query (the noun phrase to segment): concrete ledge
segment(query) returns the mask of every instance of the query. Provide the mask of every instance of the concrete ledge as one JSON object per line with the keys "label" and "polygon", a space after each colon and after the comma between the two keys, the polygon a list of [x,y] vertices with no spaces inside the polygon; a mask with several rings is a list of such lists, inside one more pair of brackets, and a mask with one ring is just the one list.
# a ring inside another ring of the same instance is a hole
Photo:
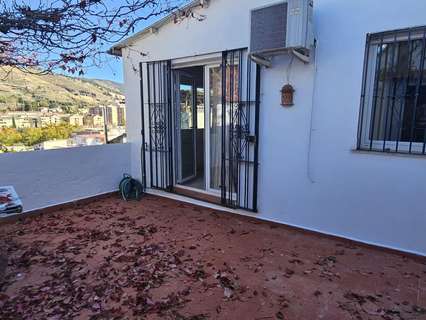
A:
{"label": "concrete ledge", "polygon": [[370,150],[355,149],[351,149],[351,152],[355,154],[366,155],[380,156],[389,157],[387,156],[396,157],[406,158],[421,159],[426,160],[426,155],[413,153],[407,153],[387,152],[383,152],[374,150],[370,151]]}
{"label": "concrete ledge", "polygon": [[177,186],[174,187],[174,192],[179,195],[185,196],[193,199],[218,205],[221,205],[221,199],[220,197],[209,194],[188,189]]}

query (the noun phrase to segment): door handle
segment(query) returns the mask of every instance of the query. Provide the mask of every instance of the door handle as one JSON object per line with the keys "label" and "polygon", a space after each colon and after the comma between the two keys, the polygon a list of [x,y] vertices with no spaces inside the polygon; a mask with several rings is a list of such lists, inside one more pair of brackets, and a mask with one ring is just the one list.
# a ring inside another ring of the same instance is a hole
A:
{"label": "door handle", "polygon": [[250,143],[256,143],[256,136],[254,135],[249,135],[246,137],[246,141],[248,141]]}

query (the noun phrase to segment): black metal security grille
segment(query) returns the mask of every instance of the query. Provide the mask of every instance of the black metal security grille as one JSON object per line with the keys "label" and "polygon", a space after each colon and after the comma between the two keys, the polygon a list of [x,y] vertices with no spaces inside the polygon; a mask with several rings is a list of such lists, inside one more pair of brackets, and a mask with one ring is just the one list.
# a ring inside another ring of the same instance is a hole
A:
{"label": "black metal security grille", "polygon": [[257,211],[258,165],[259,119],[260,73],[260,67],[251,62],[245,50],[223,51],[222,60],[222,153],[221,178],[221,191],[223,204],[231,207],[242,208],[246,210]]}
{"label": "black metal security grille", "polygon": [[[173,148],[172,133],[172,95],[171,61],[159,61],[140,64],[141,81],[142,107],[142,120],[143,126],[142,133],[142,137],[144,148],[142,152],[142,168],[144,179],[144,185],[147,186],[146,167],[149,166],[149,178],[151,188],[171,191],[173,186],[173,156],[172,152]],[[144,69],[146,73],[146,78],[144,78]],[[145,129],[148,124],[148,130]],[[143,80],[146,79],[146,84]]]}
{"label": "black metal security grille", "polygon": [[387,152],[425,154],[426,148],[426,75],[425,71],[426,49],[426,26],[367,35],[367,40],[361,102],[360,117],[358,133],[358,149],[365,150]]}
{"label": "black metal security grille", "polygon": [[[258,190],[259,135],[260,83],[261,68],[250,60],[246,49],[222,52],[222,103],[217,106],[219,119],[216,123],[221,136],[219,149],[221,153],[220,184],[222,203],[227,206],[256,212],[258,208],[257,194]],[[173,128],[172,99],[173,93],[171,61],[140,63],[140,76],[142,137],[141,166],[144,187],[159,189],[172,192],[174,180],[173,171]]]}

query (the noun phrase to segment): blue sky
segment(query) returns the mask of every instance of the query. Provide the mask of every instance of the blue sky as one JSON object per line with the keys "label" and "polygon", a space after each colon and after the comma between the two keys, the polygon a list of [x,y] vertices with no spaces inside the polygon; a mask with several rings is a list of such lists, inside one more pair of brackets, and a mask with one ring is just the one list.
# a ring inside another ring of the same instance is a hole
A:
{"label": "blue sky", "polygon": [[[123,83],[123,70],[122,59],[118,57],[105,54],[103,58],[104,62],[101,66],[97,67],[90,67],[85,69],[85,78],[93,78],[98,79],[111,80],[116,82]],[[143,22],[137,25],[135,32],[137,32],[161,18],[157,17],[145,22]],[[114,45],[110,44],[105,48],[103,48],[105,51]]]}
{"label": "blue sky", "polygon": [[[97,67],[87,68],[85,71],[86,73],[84,77],[87,78],[91,78],[111,80],[122,83],[123,81],[123,77],[122,62],[121,58],[114,57],[106,54],[104,60],[106,61],[101,67]],[[139,23],[136,27],[135,32],[137,32],[148,26],[154,22],[160,19],[162,17],[155,17],[143,22]],[[187,0],[159,0],[172,5],[181,5],[189,1]],[[117,3],[124,0],[113,0],[114,4],[118,4]],[[105,50],[109,49],[107,46]],[[39,1],[37,0],[30,0],[33,1]],[[111,47],[112,45],[108,46]]]}
{"label": "blue sky", "polygon": [[103,66],[99,67],[93,67],[85,69],[86,75],[85,73],[85,78],[92,78],[110,80],[122,83],[123,81],[122,60],[115,57],[110,56],[106,58],[107,62]]}
{"label": "blue sky", "polygon": [[[123,79],[122,60],[119,58],[106,54],[102,58],[103,62],[101,66],[95,67],[88,67],[84,70],[85,72],[84,78],[92,78],[110,80],[122,83]],[[144,22],[140,22],[140,23],[136,25],[135,32],[137,32],[161,18],[159,17],[154,17]],[[186,2],[188,0],[158,0],[171,5],[179,5]],[[39,4],[41,0],[16,0],[19,2],[27,4],[31,6],[34,5],[36,8]],[[126,0],[104,0],[106,5],[108,4],[114,7],[120,5],[120,2],[126,3]],[[107,51],[113,44],[109,44],[102,48],[103,51]]]}

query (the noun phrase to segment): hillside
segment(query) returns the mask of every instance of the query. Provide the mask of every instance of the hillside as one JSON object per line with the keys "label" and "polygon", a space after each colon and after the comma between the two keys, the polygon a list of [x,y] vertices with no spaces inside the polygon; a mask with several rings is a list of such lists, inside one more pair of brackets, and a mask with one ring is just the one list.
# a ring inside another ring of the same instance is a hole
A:
{"label": "hillside", "polygon": [[96,106],[102,104],[112,104],[119,100],[123,99],[120,84],[110,81],[86,79],[75,78],[56,74],[52,75],[39,75],[27,73],[15,69],[7,76],[5,70],[0,70],[0,111],[13,110],[25,108],[27,110],[36,110],[42,107],[65,107],[72,108]]}
{"label": "hillside", "polygon": [[124,89],[123,86],[123,84],[116,82],[108,80],[92,79],[81,79],[85,82],[87,82],[97,85],[95,84],[105,87],[112,88],[113,90],[117,90],[122,93]]}

